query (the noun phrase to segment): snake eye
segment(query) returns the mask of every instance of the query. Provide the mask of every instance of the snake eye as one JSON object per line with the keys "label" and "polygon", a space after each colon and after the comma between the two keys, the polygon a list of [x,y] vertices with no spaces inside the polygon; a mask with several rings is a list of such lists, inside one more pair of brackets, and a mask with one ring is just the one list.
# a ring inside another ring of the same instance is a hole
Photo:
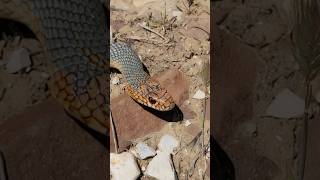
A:
{"label": "snake eye", "polygon": [[156,102],[156,100],[151,97],[148,98],[148,99],[151,104],[155,104]]}

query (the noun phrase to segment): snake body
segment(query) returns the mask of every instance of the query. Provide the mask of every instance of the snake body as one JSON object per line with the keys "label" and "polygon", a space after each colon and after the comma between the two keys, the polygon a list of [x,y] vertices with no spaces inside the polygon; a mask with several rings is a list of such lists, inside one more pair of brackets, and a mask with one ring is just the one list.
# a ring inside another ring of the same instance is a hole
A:
{"label": "snake body", "polygon": [[109,82],[109,63],[114,67],[119,69],[124,75],[128,82],[125,90],[132,98],[138,102],[158,110],[171,110],[174,104],[172,98],[159,84],[143,71],[142,64],[140,60],[129,46],[119,43],[111,44],[110,55],[110,62],[107,56],[108,43],[107,22],[102,3],[98,0],[0,0],[0,18],[10,19],[23,23],[31,29],[42,44],[48,59],[47,66],[51,76],[49,86],[52,96],[62,103],[65,109],[74,117],[91,128],[104,134],[109,133],[109,88],[103,88],[102,83]]}
{"label": "snake body", "polygon": [[175,104],[171,95],[161,86],[159,82],[149,76],[143,69],[143,65],[136,53],[132,50],[130,46],[124,43],[112,43],[110,50],[110,66],[119,69],[124,76],[127,81],[127,85],[125,87],[125,91],[135,100],[140,103],[144,105],[160,111],[167,111],[173,109]]}

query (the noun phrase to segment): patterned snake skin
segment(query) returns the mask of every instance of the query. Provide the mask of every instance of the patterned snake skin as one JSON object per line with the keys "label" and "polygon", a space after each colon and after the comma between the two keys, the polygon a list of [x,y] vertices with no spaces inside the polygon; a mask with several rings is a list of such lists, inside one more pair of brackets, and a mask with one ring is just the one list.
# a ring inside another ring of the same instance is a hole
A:
{"label": "patterned snake skin", "polygon": [[[50,82],[49,86],[53,96],[61,102],[69,113],[77,119],[91,128],[104,134],[109,133],[109,87],[103,88],[101,84],[104,82],[109,82],[109,62],[106,55],[108,47],[107,42],[108,36],[106,18],[102,3],[98,0],[0,0],[0,18],[11,19],[22,23],[30,28],[41,42],[45,50],[48,59],[47,66],[51,76]],[[119,69],[128,81],[125,91],[135,100],[150,107],[163,111],[172,109],[174,104],[171,96],[163,89],[143,71],[141,62],[131,49],[125,44],[118,43],[111,45],[111,66]]]}
{"label": "patterned snake skin", "polygon": [[143,65],[139,58],[133,50],[127,44],[123,43],[115,43],[111,44],[110,53],[110,65],[115,68],[120,70],[120,71],[124,76],[127,81],[127,85],[125,87],[125,91],[135,100],[140,103],[144,105],[160,111],[168,111],[172,109],[175,105],[173,99],[164,88],[162,88],[158,82],[150,77],[143,69]]}

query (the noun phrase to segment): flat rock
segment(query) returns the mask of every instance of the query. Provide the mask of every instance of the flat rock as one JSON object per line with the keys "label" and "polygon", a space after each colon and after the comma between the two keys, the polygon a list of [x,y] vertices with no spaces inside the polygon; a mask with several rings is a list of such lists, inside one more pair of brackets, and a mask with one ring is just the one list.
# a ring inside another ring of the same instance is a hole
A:
{"label": "flat rock", "polygon": [[271,103],[269,106],[266,111],[266,115],[268,116],[272,116],[280,118],[294,118],[303,115],[304,111],[304,107],[305,105],[304,100],[296,95],[288,89],[284,89],[279,93]]}
{"label": "flat rock", "polygon": [[200,99],[198,100],[203,99],[204,99],[206,95],[205,94],[203,91],[199,90],[198,89],[192,98],[195,99]]}
{"label": "flat rock", "polygon": [[131,153],[126,152],[122,152],[124,153],[118,154],[110,153],[110,170],[112,177],[113,180],[136,180],[140,174],[140,171],[136,161],[134,157]]}
{"label": "flat rock", "polygon": [[82,180],[92,179],[103,180],[109,175],[108,160],[108,154],[107,149],[98,142],[95,138],[82,128],[73,119],[68,116],[60,105],[54,101],[50,100],[29,108],[24,112],[5,121],[0,127],[0,142],[5,158],[10,180],[28,180],[32,179],[37,180],[46,179],[50,180],[57,179]]}
{"label": "flat rock", "polygon": [[23,48],[18,48],[16,49],[10,53],[5,61],[7,62],[6,67],[7,72],[11,73],[15,73],[21,70],[30,66],[31,64],[30,55],[27,49]]}
{"label": "flat rock", "polygon": [[138,158],[143,159],[144,159],[155,156],[156,155],[156,151],[153,148],[142,142],[140,142],[135,146],[134,150],[138,157]]}
{"label": "flat rock", "polygon": [[[180,108],[185,100],[188,99],[188,94],[189,84],[185,78],[180,71],[176,70],[168,70],[166,71],[154,76],[159,82],[163,87],[165,87],[172,96],[176,104],[179,108],[176,108],[171,111],[166,112],[162,112],[147,108],[137,103],[133,100],[126,94],[123,94],[111,100],[111,109],[114,122],[118,138],[118,144],[120,149],[124,148],[129,145],[129,141],[137,138],[142,137],[152,132],[158,131],[163,127],[166,122],[178,121],[182,120],[184,111],[182,110],[189,109],[185,108],[181,109]],[[112,140],[110,146],[112,152],[113,150],[113,142]]]}
{"label": "flat rock", "polygon": [[171,159],[171,155],[166,152],[157,151],[157,155],[151,160],[146,169],[145,175],[156,178],[158,180],[177,180],[177,176],[176,176],[172,160]]}
{"label": "flat rock", "polygon": [[174,148],[177,148],[179,144],[179,141],[174,137],[170,135],[166,135],[168,134],[162,136],[158,145],[158,149],[163,152],[166,152],[170,154],[171,153],[176,149]]}

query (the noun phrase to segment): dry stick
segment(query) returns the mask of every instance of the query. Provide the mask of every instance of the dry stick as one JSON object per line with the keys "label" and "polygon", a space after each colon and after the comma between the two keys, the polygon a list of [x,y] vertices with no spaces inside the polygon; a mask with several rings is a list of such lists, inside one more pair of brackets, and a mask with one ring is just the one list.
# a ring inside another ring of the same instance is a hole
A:
{"label": "dry stick", "polygon": [[114,124],[111,111],[110,109],[110,118],[112,131],[114,143],[116,154],[118,154],[118,142],[117,138]]}
{"label": "dry stick", "polygon": [[157,35],[166,41],[168,40],[158,32],[155,31],[151,29],[151,28],[139,23],[138,24],[139,26]]}

